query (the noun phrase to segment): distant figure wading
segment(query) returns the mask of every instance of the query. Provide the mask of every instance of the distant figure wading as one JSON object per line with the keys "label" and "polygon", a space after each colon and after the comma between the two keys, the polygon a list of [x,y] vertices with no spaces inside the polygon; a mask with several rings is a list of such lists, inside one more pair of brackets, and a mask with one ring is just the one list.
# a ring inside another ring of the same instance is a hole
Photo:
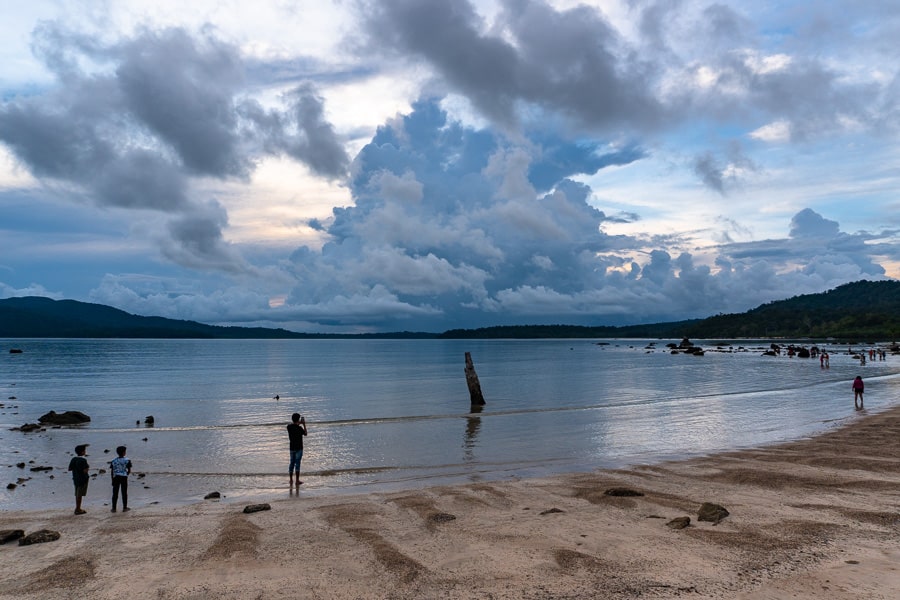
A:
{"label": "distant figure wading", "polygon": [[292,418],[292,423],[287,426],[290,445],[289,482],[290,487],[295,485],[295,474],[296,476],[296,485],[298,486],[303,483],[299,479],[299,474],[303,451],[303,437],[307,435],[307,431],[305,423],[305,418],[298,413],[293,413]]}
{"label": "distant figure wading", "polygon": [[852,388],[854,392],[854,402],[856,410],[860,410],[863,409],[863,403],[864,383],[861,376],[856,376],[852,384]]}

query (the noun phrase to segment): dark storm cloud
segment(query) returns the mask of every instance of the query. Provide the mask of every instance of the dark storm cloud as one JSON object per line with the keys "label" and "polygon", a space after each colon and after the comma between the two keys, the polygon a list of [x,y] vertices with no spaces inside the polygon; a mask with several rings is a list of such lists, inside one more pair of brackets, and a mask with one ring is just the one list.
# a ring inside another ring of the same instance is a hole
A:
{"label": "dark storm cloud", "polygon": [[[792,141],[806,143],[844,132],[849,125],[876,131],[895,130],[896,98],[889,84],[864,83],[842,71],[823,49],[792,55],[790,50],[824,37],[818,27],[833,27],[852,42],[863,30],[849,31],[838,9],[812,7],[790,13],[798,22],[784,23],[782,32],[766,30],[731,7],[713,3],[703,6],[685,2],[640,1],[629,3],[630,16],[639,26],[639,39],[623,39],[599,9],[583,5],[559,11],[542,0],[500,0],[500,10],[489,25],[468,1],[417,0],[388,0],[361,3],[367,53],[427,63],[439,83],[453,92],[464,95],[481,114],[506,129],[549,120],[572,131],[618,133],[652,138],[679,132],[687,122],[693,128],[726,124],[734,140],[773,122],[785,122]],[[705,185],[721,193],[741,181],[747,170],[725,170],[729,163],[714,141],[709,144],[693,139],[696,159],[689,166]],[[853,8],[864,15],[875,10],[870,6]],[[791,44],[772,44],[779,34]],[[655,145],[638,136],[638,145],[649,147]],[[871,21],[881,23],[884,17],[872,14]]]}
{"label": "dark storm cloud", "polygon": [[172,29],[159,32],[147,31],[141,36],[110,51],[117,62],[116,81],[122,92],[127,109],[158,138],[173,147],[188,170],[200,174],[218,176],[247,176],[251,167],[250,158],[240,146],[240,133],[233,103],[242,83],[242,69],[239,57],[235,49],[212,38],[196,39],[183,30]]}
{"label": "dark storm cloud", "polygon": [[[383,52],[390,51],[427,60],[455,90],[467,96],[475,106],[497,122],[508,125],[515,123],[520,101],[563,113],[580,124],[595,127],[618,125],[622,122],[639,125],[655,121],[661,108],[646,86],[653,70],[652,64],[637,59],[599,12],[586,6],[558,12],[544,3],[525,0],[506,0],[495,32],[486,32],[481,18],[467,1],[454,2],[407,0],[387,0],[368,4],[365,16],[365,27],[371,42],[367,49]],[[510,42],[500,35],[501,31],[511,37]]]}
{"label": "dark storm cloud", "polygon": [[333,126],[324,118],[324,102],[311,84],[302,84],[283,96],[286,109],[282,111],[274,110],[267,111],[255,101],[245,101],[238,109],[240,115],[253,124],[255,133],[264,149],[270,154],[284,154],[304,163],[314,172],[330,179],[341,179],[346,176],[349,165],[349,157],[336,135]]}
{"label": "dark storm cloud", "polygon": [[324,119],[323,102],[310,85],[301,85],[285,98],[283,110],[265,110],[245,98],[244,61],[237,49],[207,34],[193,35],[182,29],[142,30],[136,36],[106,45],[51,23],[42,25],[34,34],[34,51],[57,77],[57,85],[38,94],[13,98],[0,105],[0,139],[37,178],[47,178],[95,201],[100,206],[161,212],[170,217],[162,242],[162,254],[184,266],[239,272],[252,271],[245,261],[225,240],[222,232],[228,221],[224,209],[213,200],[196,198],[190,180],[195,176],[247,179],[259,157],[266,154],[285,155],[307,165],[313,172],[336,180],[345,178],[349,160],[330,124]]}

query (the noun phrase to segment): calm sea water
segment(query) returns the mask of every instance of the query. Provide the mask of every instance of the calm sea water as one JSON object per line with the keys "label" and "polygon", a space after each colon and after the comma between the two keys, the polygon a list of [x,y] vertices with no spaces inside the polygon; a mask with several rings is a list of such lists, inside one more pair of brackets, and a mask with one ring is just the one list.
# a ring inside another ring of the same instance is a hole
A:
{"label": "calm sea water", "polygon": [[[620,467],[801,438],[856,418],[849,383],[859,373],[867,381],[866,407],[869,412],[884,410],[900,399],[900,356],[862,365],[842,347],[831,347],[830,369],[822,369],[817,359],[760,356],[764,345],[742,342],[718,352],[709,344],[705,356],[671,355],[662,341],[584,340],[40,340],[0,340],[0,443],[4,484],[31,477],[13,490],[0,490],[0,509],[69,507],[73,502],[71,478],[65,470],[75,445],[88,442],[91,469],[107,468],[117,445],[125,444],[136,469],[130,487],[131,506],[197,501],[210,491],[220,491],[229,502],[287,497],[287,421],[294,410],[305,415],[308,426],[300,496],[394,489]],[[88,425],[29,433],[9,431],[50,411],[80,410],[92,418]],[[471,352],[487,403],[480,413],[472,413],[464,373],[464,352]],[[91,483],[86,507],[109,502],[110,481],[102,475]],[[53,466],[53,471],[30,472],[32,466]],[[149,414],[156,418],[153,428],[142,423]],[[22,348],[22,354],[8,354],[8,348]]]}

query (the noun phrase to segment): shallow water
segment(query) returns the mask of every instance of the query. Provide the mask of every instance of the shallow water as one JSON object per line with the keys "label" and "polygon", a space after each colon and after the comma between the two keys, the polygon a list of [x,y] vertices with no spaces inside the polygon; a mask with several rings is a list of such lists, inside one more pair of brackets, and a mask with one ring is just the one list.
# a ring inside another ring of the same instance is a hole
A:
{"label": "shallow water", "polygon": [[[76,443],[90,443],[89,460],[93,469],[106,468],[116,446],[124,443],[141,479],[131,479],[131,506],[196,501],[215,489],[232,501],[286,496],[287,443],[285,427],[293,411],[304,413],[309,427],[304,459],[302,495],[393,489],[616,467],[772,443],[807,436],[854,418],[850,381],[860,373],[867,383],[867,411],[880,411],[898,402],[900,356],[862,366],[841,347],[831,347],[831,368],[822,370],[817,359],[760,356],[764,345],[742,342],[718,351],[708,344],[705,356],[673,355],[658,341],[535,340],[0,340],[0,442],[5,460],[0,468],[10,483],[31,476],[14,490],[0,491],[0,508],[69,507],[73,485],[65,469]],[[79,410],[91,416],[89,425],[27,434],[10,430],[49,411]],[[487,404],[480,413],[471,413],[464,373],[464,353],[471,351]],[[108,502],[109,480],[100,476],[91,484],[87,504]],[[53,466],[53,471],[32,473],[30,466]],[[148,414],[156,419],[152,428],[142,424]],[[24,349],[22,354],[6,354],[12,347]]]}

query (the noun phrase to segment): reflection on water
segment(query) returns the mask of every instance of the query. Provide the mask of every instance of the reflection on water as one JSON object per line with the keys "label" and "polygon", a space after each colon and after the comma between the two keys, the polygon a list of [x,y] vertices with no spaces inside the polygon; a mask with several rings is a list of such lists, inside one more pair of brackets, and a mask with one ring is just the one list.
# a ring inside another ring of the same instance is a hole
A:
{"label": "reflection on water", "polygon": [[477,438],[481,425],[481,418],[474,415],[483,411],[483,405],[473,405],[471,407],[471,414],[466,417],[466,431],[463,445],[464,451],[463,460],[466,462],[472,462],[475,460],[474,451],[477,445]]}
{"label": "reflection on water", "polygon": [[[91,467],[107,467],[108,451],[123,443],[143,480],[134,495],[137,503],[198,500],[211,491],[221,491],[226,501],[283,494],[289,457],[285,427],[293,411],[304,413],[309,429],[303,461],[301,495],[380,489],[610,467],[774,442],[806,435],[854,417],[849,382],[859,373],[866,379],[866,409],[875,412],[897,401],[900,357],[861,365],[845,352],[833,348],[828,369],[809,359],[760,356],[761,352],[708,352],[702,357],[647,351],[645,342],[611,342],[604,346],[582,340],[248,340],[15,340],[7,343],[25,349],[22,354],[1,356],[0,398],[17,397],[0,409],[0,443],[13,457],[3,471],[10,483],[22,476],[18,461],[54,466],[55,478],[39,474],[0,497],[0,507],[67,506],[71,496],[65,469],[75,444],[91,443]],[[88,426],[26,434],[8,431],[49,411],[79,410],[91,416]],[[463,370],[465,351],[473,354],[487,405],[472,408]],[[102,478],[92,490],[97,502],[109,493]],[[459,419],[466,421],[461,444]],[[143,422],[153,414],[153,428]]]}

